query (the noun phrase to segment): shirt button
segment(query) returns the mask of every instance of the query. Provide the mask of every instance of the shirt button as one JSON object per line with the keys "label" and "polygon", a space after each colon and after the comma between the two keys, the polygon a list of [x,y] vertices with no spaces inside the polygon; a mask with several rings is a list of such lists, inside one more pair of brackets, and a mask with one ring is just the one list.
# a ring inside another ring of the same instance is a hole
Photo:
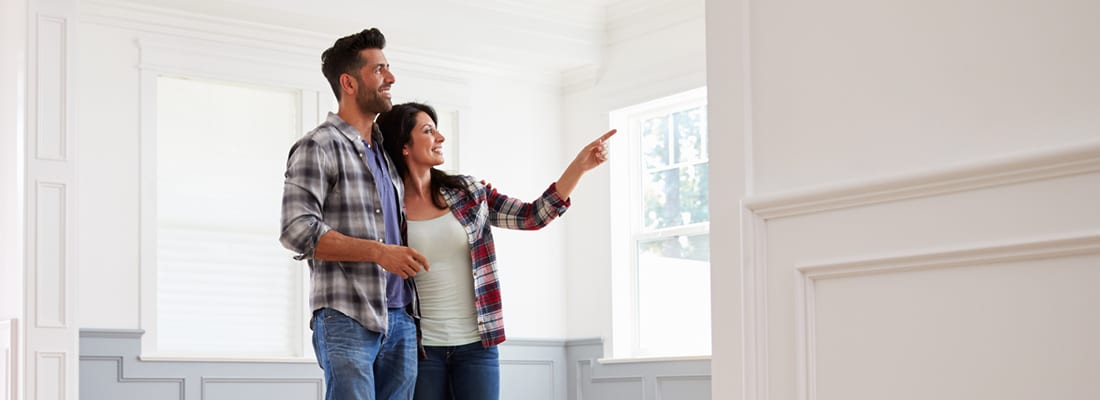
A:
{"label": "shirt button", "polygon": [[376,209],[375,212],[377,214],[381,214],[381,210],[380,209]]}
{"label": "shirt button", "polygon": [[380,242],[384,242],[384,239],[382,238],[376,239]]}

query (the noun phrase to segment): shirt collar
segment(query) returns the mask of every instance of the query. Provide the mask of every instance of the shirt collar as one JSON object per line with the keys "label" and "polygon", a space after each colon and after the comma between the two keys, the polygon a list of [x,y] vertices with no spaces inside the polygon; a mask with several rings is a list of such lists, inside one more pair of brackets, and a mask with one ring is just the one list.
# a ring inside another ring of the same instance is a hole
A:
{"label": "shirt collar", "polygon": [[[345,121],[337,114],[328,111],[326,121],[336,127],[346,138],[355,142],[362,142],[362,138],[358,129],[352,126]],[[382,135],[378,126],[377,123],[372,124],[371,141],[375,148],[376,147],[380,146],[383,140]]]}

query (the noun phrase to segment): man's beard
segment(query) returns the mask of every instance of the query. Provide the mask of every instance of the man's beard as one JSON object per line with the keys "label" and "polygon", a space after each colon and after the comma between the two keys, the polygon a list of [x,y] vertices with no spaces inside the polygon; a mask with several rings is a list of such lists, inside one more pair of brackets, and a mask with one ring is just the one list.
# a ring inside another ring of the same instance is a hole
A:
{"label": "man's beard", "polygon": [[[391,100],[383,96],[377,90],[373,91],[360,90],[357,95],[357,102],[360,108],[360,111],[365,114],[376,114],[388,111],[393,108]],[[365,87],[364,83],[360,78],[359,82],[359,86],[361,89]]]}

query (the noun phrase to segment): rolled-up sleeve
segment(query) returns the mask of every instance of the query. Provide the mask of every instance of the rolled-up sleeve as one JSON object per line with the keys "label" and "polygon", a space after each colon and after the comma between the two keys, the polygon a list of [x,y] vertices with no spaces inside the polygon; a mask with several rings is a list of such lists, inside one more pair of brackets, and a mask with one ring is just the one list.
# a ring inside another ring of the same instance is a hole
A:
{"label": "rolled-up sleeve", "polygon": [[558,217],[565,213],[570,204],[570,199],[562,199],[556,188],[556,183],[552,183],[536,201],[530,203],[503,195],[494,190],[490,190],[487,194],[490,208],[490,223],[495,226],[509,229],[530,230],[537,230],[542,228]]}
{"label": "rolled-up sleeve", "polygon": [[323,211],[333,167],[333,160],[320,144],[307,138],[300,141],[291,148],[288,158],[285,176],[281,218],[281,233],[280,240],[284,247],[299,254],[295,258],[300,260],[312,258],[317,244],[321,236],[332,229],[323,221]]}

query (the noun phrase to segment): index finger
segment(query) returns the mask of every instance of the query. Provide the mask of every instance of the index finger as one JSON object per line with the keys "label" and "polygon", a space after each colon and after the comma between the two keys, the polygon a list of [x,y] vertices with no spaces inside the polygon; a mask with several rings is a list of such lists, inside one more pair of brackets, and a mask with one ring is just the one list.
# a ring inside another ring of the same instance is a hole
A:
{"label": "index finger", "polygon": [[427,271],[431,270],[428,262],[426,258],[422,255],[418,253],[416,253],[414,257],[414,258],[423,268],[423,270]]}
{"label": "index finger", "polygon": [[617,133],[617,129],[612,129],[602,135],[597,139],[600,143],[605,141],[616,133]]}

